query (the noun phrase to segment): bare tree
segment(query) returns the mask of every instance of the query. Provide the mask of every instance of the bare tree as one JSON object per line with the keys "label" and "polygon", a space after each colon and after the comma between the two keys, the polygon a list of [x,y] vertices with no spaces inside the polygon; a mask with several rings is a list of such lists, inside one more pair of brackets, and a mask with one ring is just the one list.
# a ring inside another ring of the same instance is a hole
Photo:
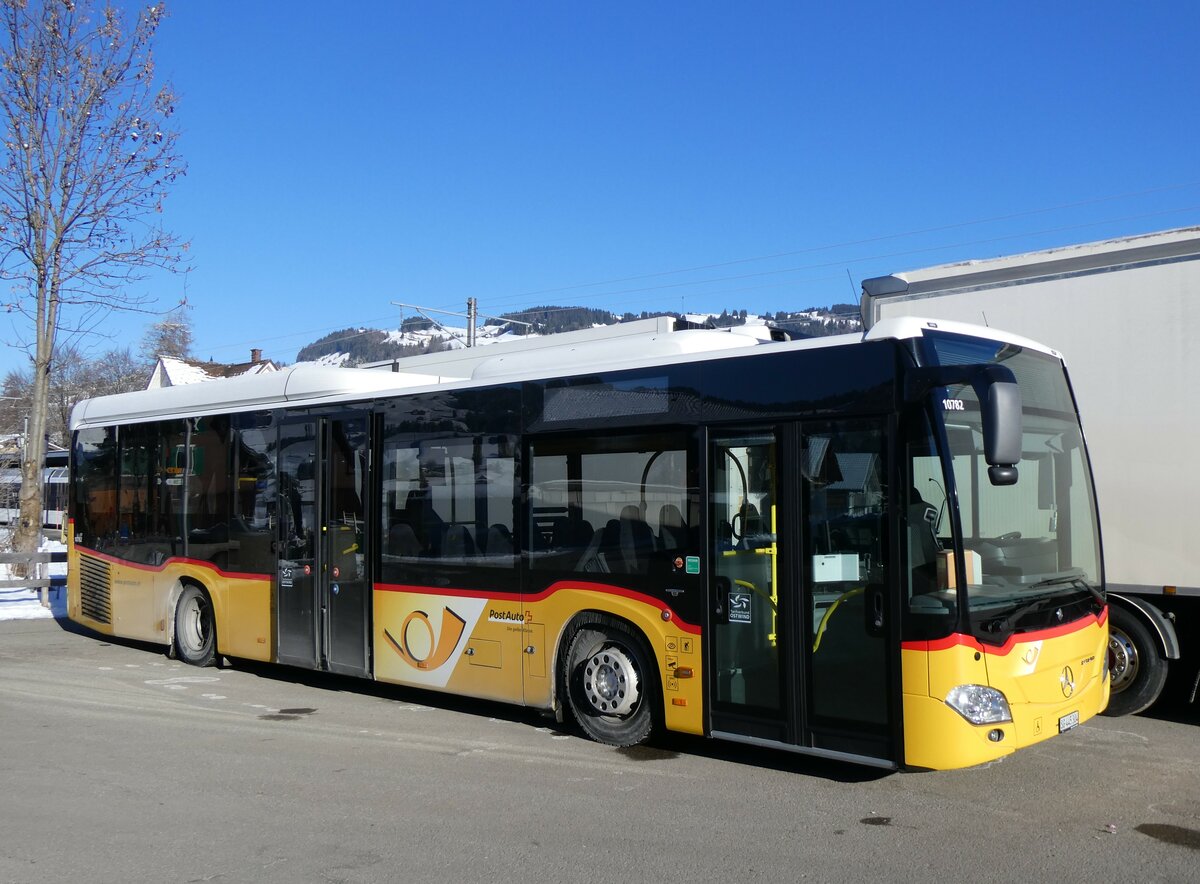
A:
{"label": "bare tree", "polygon": [[186,246],[156,220],[170,185],[185,171],[169,122],[176,102],[170,87],[157,84],[151,44],[166,11],[158,2],[130,16],[100,0],[0,0],[0,123],[4,154],[0,166],[0,277],[12,283],[10,310],[29,322],[17,344],[29,353],[32,370],[28,443],[22,478],[20,523],[14,539],[17,550],[35,549],[40,535],[41,477],[50,378],[57,340],[90,333],[111,310],[145,309],[149,299],[130,290],[154,268],[175,269]]}
{"label": "bare tree", "polygon": [[170,356],[180,358],[190,358],[193,339],[191,321],[187,311],[191,308],[184,303],[169,312],[161,319],[148,326],[141,343],[140,353],[143,359],[153,368],[160,356]]}
{"label": "bare tree", "polygon": [[29,397],[29,385],[28,372],[15,369],[6,373],[0,388],[0,436],[22,437],[24,430],[24,421],[27,417],[26,410]]}
{"label": "bare tree", "polygon": [[[150,372],[127,348],[108,351],[91,361],[71,348],[59,349],[53,357],[54,370],[51,374],[47,399],[47,413],[44,436],[48,443],[65,447],[69,445],[69,421],[71,409],[81,400],[105,395],[145,389]],[[28,369],[9,371],[0,385],[0,435],[26,435],[23,421],[29,419],[24,406],[30,399],[32,387],[31,373]],[[19,404],[20,408],[4,407]]]}
{"label": "bare tree", "polygon": [[6,407],[0,408],[0,433],[8,435],[23,435],[25,431],[25,422],[28,418],[27,407],[31,392],[30,375],[29,370],[13,369],[5,374],[0,392],[0,402]]}
{"label": "bare tree", "polygon": [[67,447],[69,443],[69,419],[71,409],[76,402],[88,396],[90,365],[73,347],[59,352],[53,358],[54,369],[51,375],[47,396],[44,438],[47,443]]}
{"label": "bare tree", "polygon": [[85,392],[86,398],[145,389],[150,375],[150,370],[132,354],[129,347],[109,351],[89,364],[88,372],[89,385]]}

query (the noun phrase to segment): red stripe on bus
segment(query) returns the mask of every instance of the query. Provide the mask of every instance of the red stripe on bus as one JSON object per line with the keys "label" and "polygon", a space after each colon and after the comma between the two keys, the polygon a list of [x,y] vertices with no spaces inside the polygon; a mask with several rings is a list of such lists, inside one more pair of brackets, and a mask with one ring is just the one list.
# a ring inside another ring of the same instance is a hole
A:
{"label": "red stripe on bus", "polygon": [[1095,625],[1102,625],[1107,622],[1108,612],[1107,606],[1099,616],[1093,614],[1075,622],[1032,632],[1016,633],[1009,637],[1002,646],[990,646],[982,643],[972,636],[955,633],[939,640],[902,642],[902,649],[925,652],[941,651],[958,646],[965,646],[992,656],[1005,656],[1011,652],[1016,645],[1052,639],[1077,632]]}
{"label": "red stripe on bus", "polygon": [[521,603],[529,603],[542,601],[559,591],[578,590],[619,596],[668,611],[671,616],[670,622],[674,623],[682,631],[697,635],[701,632],[700,626],[688,623],[679,618],[670,606],[648,595],[622,587],[595,582],[562,580],[558,581],[539,593],[526,595],[515,593],[397,584],[376,583],[374,587],[376,591],[422,594],[429,595],[474,598]]}
{"label": "red stripe on bus", "polygon": [[76,552],[106,561],[112,564],[152,573],[162,573],[168,565],[177,564],[184,564],[212,571],[223,578],[230,579],[271,581],[273,575],[257,573],[230,572],[222,570],[210,562],[184,557],[170,557],[158,566],[134,562],[80,546],[76,546]]}

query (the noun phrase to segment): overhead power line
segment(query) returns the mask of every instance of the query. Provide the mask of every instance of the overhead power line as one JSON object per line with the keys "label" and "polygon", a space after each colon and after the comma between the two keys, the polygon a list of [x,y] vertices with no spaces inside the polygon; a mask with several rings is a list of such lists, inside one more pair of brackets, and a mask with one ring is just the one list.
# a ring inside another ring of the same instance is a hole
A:
{"label": "overhead power line", "polygon": [[[1186,211],[1192,212],[1200,211],[1200,206],[1190,206],[1184,208],[1074,225],[1068,225],[1036,231],[965,241],[849,258],[841,258],[830,261],[729,276],[711,277],[704,279],[633,288],[606,291],[595,296],[600,297],[676,289],[710,283],[734,281],[822,269],[904,256],[941,251],[947,249],[986,244],[1087,228],[1118,221],[1138,220]],[[512,315],[523,315],[519,312]]]}
{"label": "overhead power line", "polygon": [[[856,264],[1019,239],[1200,210],[1196,205],[1178,208],[983,238],[807,264],[741,274],[710,277],[662,284],[604,291],[581,296],[582,305],[605,298],[607,306],[620,306],[643,299],[634,299],[612,302],[613,297],[692,288],[695,296],[708,298],[823,279],[800,280],[756,286],[704,291],[704,286],[836,267],[840,269]],[[586,289],[692,273],[888,241],[1032,216],[1137,197],[1182,190],[1200,186],[1200,181],[1092,198],[1006,214],[973,219],[896,233],[675,269],[522,292],[493,299],[490,304],[493,310],[541,295],[570,293]],[[318,328],[247,341],[199,347],[204,350],[217,351],[329,332],[336,327]],[[355,324],[360,326],[391,320],[389,316],[368,319]],[[531,310],[509,312],[508,317],[489,317],[499,319],[525,315]]]}
{"label": "overhead power line", "polygon": [[1196,187],[1200,186],[1200,181],[1105,196],[1019,212],[962,221],[902,232],[750,257],[732,259],[727,261],[599,281],[522,292],[506,297],[525,298],[548,294],[561,293],[580,289],[700,271],[837,249],[939,232],[988,223],[995,223],[1107,202]]}

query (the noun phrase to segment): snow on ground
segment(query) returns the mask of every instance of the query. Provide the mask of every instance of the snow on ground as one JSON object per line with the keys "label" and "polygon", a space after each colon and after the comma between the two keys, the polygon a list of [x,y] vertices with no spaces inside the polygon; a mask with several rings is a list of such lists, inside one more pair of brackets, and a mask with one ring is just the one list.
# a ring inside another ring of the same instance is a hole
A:
{"label": "snow on ground", "polygon": [[[49,590],[50,608],[43,607],[40,600],[40,590],[32,589],[14,589],[0,588],[0,620],[22,620],[48,618],[66,618],[66,587]],[[45,540],[38,550],[45,552],[66,552],[66,545],[60,541]],[[51,575],[64,575],[68,572],[66,562],[49,564]],[[14,579],[11,574],[11,565],[0,564],[0,580]]]}

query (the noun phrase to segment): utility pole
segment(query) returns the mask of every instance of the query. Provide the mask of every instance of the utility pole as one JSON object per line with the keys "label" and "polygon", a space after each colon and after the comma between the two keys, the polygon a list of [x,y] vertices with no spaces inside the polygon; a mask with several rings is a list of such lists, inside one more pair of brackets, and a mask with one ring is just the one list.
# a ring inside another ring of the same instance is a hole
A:
{"label": "utility pole", "polygon": [[[449,336],[464,343],[469,348],[476,345],[476,323],[481,316],[478,312],[476,298],[471,297],[467,299],[467,314],[399,302],[391,302],[392,306],[416,310],[421,316],[434,324],[443,332]],[[438,320],[428,314],[433,313],[463,318],[467,319],[466,339],[460,337]],[[482,315],[483,319],[495,319],[502,322],[532,328],[534,324],[512,319]]]}

